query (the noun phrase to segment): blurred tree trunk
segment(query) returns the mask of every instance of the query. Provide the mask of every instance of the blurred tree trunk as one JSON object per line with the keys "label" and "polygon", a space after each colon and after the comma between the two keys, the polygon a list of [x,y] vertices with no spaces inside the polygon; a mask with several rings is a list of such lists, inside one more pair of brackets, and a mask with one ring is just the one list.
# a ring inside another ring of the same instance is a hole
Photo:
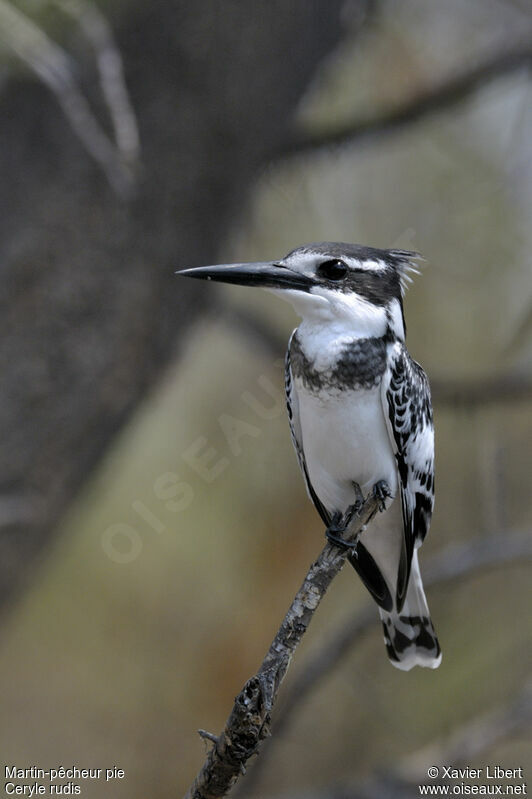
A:
{"label": "blurred tree trunk", "polygon": [[[126,79],[139,124],[143,167],[136,196],[128,202],[118,199],[70,129],[53,96],[41,85],[19,78],[4,84],[2,95],[0,244],[2,277],[2,315],[0,428],[2,443],[0,462],[0,600],[3,604],[28,577],[30,567],[49,542],[58,519],[115,434],[163,368],[192,319],[204,308],[208,295],[192,281],[175,281],[173,269],[212,261],[234,214],[241,208],[259,165],[287,139],[292,111],[322,58],[340,37],[340,0],[249,3],[239,0],[158,1],[117,4],[113,26],[125,64]],[[81,78],[89,93],[96,78],[88,66]]]}

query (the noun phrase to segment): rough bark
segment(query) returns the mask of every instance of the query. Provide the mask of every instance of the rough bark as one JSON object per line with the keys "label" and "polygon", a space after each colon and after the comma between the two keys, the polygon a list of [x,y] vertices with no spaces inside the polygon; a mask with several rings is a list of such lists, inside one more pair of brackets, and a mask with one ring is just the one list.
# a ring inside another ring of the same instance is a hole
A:
{"label": "rough bark", "polygon": [[[269,734],[271,715],[279,688],[284,678],[293,655],[308,627],[318,606],[333,580],[343,567],[349,551],[327,543],[316,561],[312,564],[283,621],[257,673],[249,679],[237,697],[224,729],[219,737],[200,731],[201,737],[208,737],[214,744],[185,799],[218,799],[226,794],[245,770],[248,760],[258,752],[260,744]],[[379,502],[374,496],[369,496],[352,519],[348,511],[344,520],[346,527],[343,537],[347,543],[356,542],[360,534],[376,513]]]}

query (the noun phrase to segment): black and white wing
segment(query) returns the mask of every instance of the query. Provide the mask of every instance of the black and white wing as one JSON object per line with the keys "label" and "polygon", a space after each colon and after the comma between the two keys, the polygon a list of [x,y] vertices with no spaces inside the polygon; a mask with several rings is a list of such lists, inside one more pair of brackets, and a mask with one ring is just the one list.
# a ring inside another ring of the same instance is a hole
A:
{"label": "black and white wing", "polygon": [[429,527],[434,504],[434,433],[430,390],[428,380],[421,366],[412,359],[402,343],[396,342],[390,349],[388,355],[388,366],[382,382],[382,397],[385,415],[398,469],[402,508],[404,543],[398,575],[396,605],[401,610],[406,595],[414,550],[423,542]]}
{"label": "black and white wing", "polygon": [[294,330],[290,338],[286,354],[285,363],[285,386],[287,410],[292,440],[300,468],[302,472],[308,494],[325,524],[327,527],[331,523],[331,519],[330,515],[319,499],[311,484],[309,477],[304,454],[302,433],[300,421],[299,408],[299,402],[290,364],[290,354],[292,341],[296,331]]}

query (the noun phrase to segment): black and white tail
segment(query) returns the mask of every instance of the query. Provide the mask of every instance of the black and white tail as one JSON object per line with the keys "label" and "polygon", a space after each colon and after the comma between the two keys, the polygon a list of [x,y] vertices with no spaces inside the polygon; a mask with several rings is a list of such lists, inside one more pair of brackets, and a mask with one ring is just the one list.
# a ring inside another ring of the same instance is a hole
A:
{"label": "black and white tail", "polygon": [[434,669],[440,665],[441,659],[441,651],[430,616],[424,591],[418,564],[417,551],[413,552],[410,577],[404,605],[399,613],[395,610],[388,612],[379,608],[384,630],[384,638],[388,656],[392,664],[399,669],[406,671],[417,665]]}

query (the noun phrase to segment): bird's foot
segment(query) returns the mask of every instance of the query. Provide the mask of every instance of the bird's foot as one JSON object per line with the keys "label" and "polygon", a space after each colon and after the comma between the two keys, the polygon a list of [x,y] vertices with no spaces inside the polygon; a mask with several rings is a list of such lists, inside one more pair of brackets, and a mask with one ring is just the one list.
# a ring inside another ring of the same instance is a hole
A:
{"label": "bird's foot", "polygon": [[334,527],[330,527],[325,530],[325,535],[328,541],[339,548],[345,550],[353,551],[353,549],[357,546],[357,542],[349,542],[345,541],[342,537],[334,532],[336,528]]}
{"label": "bird's foot", "polygon": [[379,511],[383,512],[386,508],[386,499],[390,499],[392,495],[387,482],[384,480],[379,480],[373,487],[373,495],[378,503],[378,507]]}
{"label": "bird's foot", "polygon": [[357,541],[350,542],[346,541],[343,537],[350,523],[359,511],[364,501],[357,498],[356,502],[348,507],[344,514],[340,512],[336,512],[333,516],[331,523],[324,533],[328,541],[341,549],[353,551],[357,545]]}

